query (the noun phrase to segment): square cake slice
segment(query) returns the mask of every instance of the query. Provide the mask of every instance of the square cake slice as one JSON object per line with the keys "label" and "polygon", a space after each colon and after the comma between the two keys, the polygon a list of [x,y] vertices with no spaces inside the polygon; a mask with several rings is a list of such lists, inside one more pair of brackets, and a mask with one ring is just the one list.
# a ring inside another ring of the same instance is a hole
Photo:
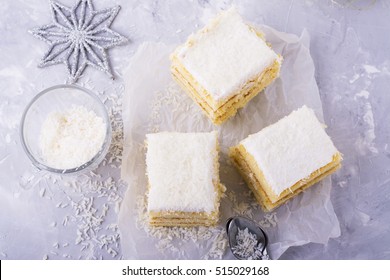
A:
{"label": "square cake slice", "polygon": [[230,148],[230,156],[264,210],[270,211],[337,170],[341,165],[342,157],[335,147],[330,138],[326,133],[323,125],[317,119],[313,110],[304,106],[277,122],[248,137],[240,142],[237,146]]}
{"label": "square cake slice", "polygon": [[226,188],[220,184],[219,176],[218,145],[217,132],[203,133],[177,133],[164,132],[146,135],[147,146],[146,161],[148,181],[148,205],[149,223],[153,226],[180,226],[184,227],[195,226],[211,226],[218,223],[220,198]]}
{"label": "square cake slice", "polygon": [[242,107],[275,79],[279,74],[282,59],[269,47],[263,38],[263,34],[246,24],[233,7],[224,12],[195,34],[190,36],[186,42],[177,48],[171,56],[171,70],[173,77],[178,83],[202,109],[214,124],[220,124],[230,117],[235,115],[238,109]]}

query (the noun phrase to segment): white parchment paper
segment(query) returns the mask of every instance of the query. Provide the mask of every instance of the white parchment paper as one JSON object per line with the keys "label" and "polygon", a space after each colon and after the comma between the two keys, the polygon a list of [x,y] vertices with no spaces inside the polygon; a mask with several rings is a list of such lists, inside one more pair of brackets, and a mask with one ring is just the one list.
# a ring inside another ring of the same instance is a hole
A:
{"label": "white parchment paper", "polygon": [[[327,244],[329,238],[340,236],[339,224],[330,199],[331,183],[329,177],[271,213],[263,213],[240,176],[227,158],[227,149],[249,135],[276,121],[305,104],[314,109],[318,117],[322,121],[322,108],[317,85],[314,76],[314,66],[309,49],[309,35],[305,30],[300,37],[279,32],[262,25],[267,41],[271,43],[274,50],[284,58],[280,77],[263,92],[253,99],[234,117],[219,127],[212,124],[193,101],[173,82],[169,70],[169,55],[175,47],[158,43],[145,43],[139,47],[130,64],[125,75],[126,87],[123,100],[124,146],[122,169],[122,177],[129,185],[120,210],[119,219],[123,257],[130,259],[168,259],[233,258],[227,245],[224,229],[226,219],[237,214],[247,216],[259,222],[268,234],[270,243],[268,250],[272,258],[277,259],[291,246],[297,246],[312,242]],[[227,192],[221,203],[222,216],[218,228],[205,229],[155,229],[151,231],[145,227],[139,214],[145,214],[144,203],[147,181],[145,174],[145,155],[144,142],[146,133],[162,131],[196,132],[218,130],[220,143],[221,181],[227,188]]]}

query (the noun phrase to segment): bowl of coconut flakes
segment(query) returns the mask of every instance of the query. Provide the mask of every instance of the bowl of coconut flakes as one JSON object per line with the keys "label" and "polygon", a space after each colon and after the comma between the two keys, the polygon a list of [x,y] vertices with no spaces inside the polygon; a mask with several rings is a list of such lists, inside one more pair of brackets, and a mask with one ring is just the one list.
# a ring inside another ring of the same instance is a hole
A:
{"label": "bowl of coconut flakes", "polygon": [[33,98],[26,108],[22,116],[20,133],[22,145],[27,155],[35,166],[39,169],[55,173],[64,174],[78,173],[82,171],[95,169],[104,158],[109,148],[111,140],[111,127],[108,113],[104,105],[94,93],[84,88],[74,85],[58,85],[45,89]]}

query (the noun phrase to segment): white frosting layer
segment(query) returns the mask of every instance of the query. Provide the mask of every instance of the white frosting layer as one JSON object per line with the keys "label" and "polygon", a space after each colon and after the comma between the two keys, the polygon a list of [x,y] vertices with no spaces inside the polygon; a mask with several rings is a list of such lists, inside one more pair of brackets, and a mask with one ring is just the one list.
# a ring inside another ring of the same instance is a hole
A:
{"label": "white frosting layer", "polygon": [[181,61],[184,66],[191,74],[199,84],[209,92],[214,100],[219,100],[228,99],[248,81],[273,64],[276,59],[279,59],[275,52],[252,30],[243,21],[239,14],[232,8],[222,14],[215,19],[207,26],[188,39],[187,43],[177,49],[177,56]]}
{"label": "white frosting layer", "polygon": [[148,211],[162,211],[166,210],[192,212],[211,212],[215,210],[215,203],[217,198],[217,194],[212,180],[217,180],[216,174],[219,170],[215,170],[214,161],[217,154],[217,132],[203,133],[174,133],[163,132],[163,133],[147,134],[147,145],[148,147],[146,157],[147,173],[150,186],[148,197]]}
{"label": "white frosting layer", "polygon": [[279,195],[285,190],[292,186],[300,180],[306,178],[313,172],[331,162],[333,156],[338,152],[330,138],[326,133],[323,126],[317,119],[313,110],[303,105],[303,107],[293,112],[288,116],[254,134],[249,136],[241,142],[247,152],[253,156],[267,181],[275,194]]}

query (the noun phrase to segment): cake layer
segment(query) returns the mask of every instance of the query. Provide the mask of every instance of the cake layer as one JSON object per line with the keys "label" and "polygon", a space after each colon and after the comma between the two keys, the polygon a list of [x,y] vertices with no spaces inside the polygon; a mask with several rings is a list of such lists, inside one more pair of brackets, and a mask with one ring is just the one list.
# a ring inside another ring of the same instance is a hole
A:
{"label": "cake layer", "polygon": [[[203,133],[189,133],[164,132],[147,135],[147,146],[146,161],[148,181],[148,212],[151,225],[180,226],[189,225],[188,219],[194,219],[193,224],[215,224],[218,219],[220,198],[225,190],[224,186],[220,184],[219,179],[218,145],[217,132]],[[179,222],[174,225],[172,221]]]}
{"label": "cake layer", "polygon": [[218,218],[218,212],[213,212],[209,214],[208,213],[192,212],[181,212],[169,211],[155,212],[151,211],[150,213],[149,211],[149,217],[152,219],[162,218],[169,219],[186,219],[191,218],[201,220],[212,220]]}
{"label": "cake layer", "polygon": [[[320,175],[321,173],[326,172],[334,166],[340,164],[342,158],[339,153],[334,154],[330,162],[322,167],[315,170],[310,174],[306,177],[302,178],[279,194],[274,193],[272,188],[269,184],[265,177],[263,172],[258,166],[252,155],[248,154],[243,145],[239,145],[235,150],[234,153],[236,153],[235,157],[239,159],[243,163],[247,166],[247,170],[257,179],[262,186],[262,188],[267,194],[267,196],[270,200],[273,203],[288,195],[292,192],[304,185],[312,179]],[[292,169],[300,163],[296,163],[290,168]]]}
{"label": "cake layer", "polygon": [[155,212],[150,214],[150,224],[154,225],[167,226],[176,226],[199,225],[215,225],[218,221],[219,217],[219,213],[215,212],[210,214],[203,213],[199,213],[191,212],[193,213],[177,212]]}
{"label": "cake layer", "polygon": [[[342,157],[339,153],[335,154],[331,163],[315,171],[308,177],[302,179],[285,191],[279,196],[277,196],[271,192],[267,182],[265,181],[261,171],[256,168],[252,169],[251,165],[250,155],[247,154],[242,146],[234,147],[230,150],[230,156],[232,159],[234,164],[237,168],[254,194],[257,200],[262,207],[264,211],[270,211],[284,203],[291,198],[297,195],[309,187],[315,184],[327,176],[338,170],[341,166]],[[268,193],[272,193],[269,197]],[[242,155],[246,154],[246,156]]]}
{"label": "cake layer", "polygon": [[305,105],[277,122],[263,129],[257,133],[250,135],[239,143],[244,147],[246,152],[251,155],[253,164],[258,169],[262,171],[263,176],[269,187],[269,197],[274,194],[278,197],[284,190],[288,189],[301,179],[309,177],[313,172],[330,163],[335,155],[338,153],[329,136],[325,132],[323,124],[319,122],[315,115],[314,111]]}
{"label": "cake layer", "polygon": [[273,81],[278,76],[280,65],[278,61],[277,61],[270,67],[256,77],[245,84],[240,92],[236,92],[234,96],[227,100],[221,101],[216,101],[212,99],[210,94],[200,85],[197,82],[180,63],[180,62],[174,59],[172,65],[171,70],[173,77],[176,81],[186,92],[201,108],[208,117],[212,120],[214,124],[221,124],[230,117],[235,115],[238,109],[243,107],[253,98]]}
{"label": "cake layer", "polygon": [[286,117],[241,141],[237,146],[230,148],[230,156],[263,208],[268,211],[273,209],[335,171],[341,166],[342,157],[335,147],[321,124],[316,117],[313,110],[304,106]]}
{"label": "cake layer", "polygon": [[219,183],[218,190],[218,196],[217,203],[215,206],[217,210],[210,213],[202,212],[195,212],[173,211],[162,211],[158,212],[154,211],[149,211],[149,224],[156,226],[179,226],[183,227],[190,226],[211,226],[216,225],[219,219],[219,202],[221,197],[226,190],[225,186]]}
{"label": "cake layer", "polygon": [[217,187],[219,182],[218,165],[218,155],[217,132],[203,133],[177,133],[161,132],[163,133],[147,134],[147,151],[146,158],[147,172],[149,184],[148,201],[148,211],[186,211],[211,212],[215,210],[215,206],[218,195],[218,191]]}
{"label": "cake layer", "polygon": [[206,89],[214,100],[227,100],[240,90],[242,85],[272,65],[274,61],[279,59],[277,55],[266,43],[262,38],[260,38],[252,28],[246,24],[234,8],[232,8],[222,13],[214,19],[205,27],[189,38],[186,43],[178,47],[175,51],[175,55],[201,86]]}
{"label": "cake layer", "polygon": [[154,226],[171,227],[187,227],[206,226],[215,226],[217,222],[217,221],[203,220],[183,219],[155,219],[157,220],[152,220],[150,221],[150,225]]}
{"label": "cake layer", "polygon": [[171,71],[174,78],[215,124],[220,124],[230,117],[235,115],[238,109],[242,107],[273,81],[279,75],[281,59],[266,43],[262,34],[246,24],[234,9],[230,9],[219,16],[204,28],[188,39],[186,43],[178,47],[171,56]]}

